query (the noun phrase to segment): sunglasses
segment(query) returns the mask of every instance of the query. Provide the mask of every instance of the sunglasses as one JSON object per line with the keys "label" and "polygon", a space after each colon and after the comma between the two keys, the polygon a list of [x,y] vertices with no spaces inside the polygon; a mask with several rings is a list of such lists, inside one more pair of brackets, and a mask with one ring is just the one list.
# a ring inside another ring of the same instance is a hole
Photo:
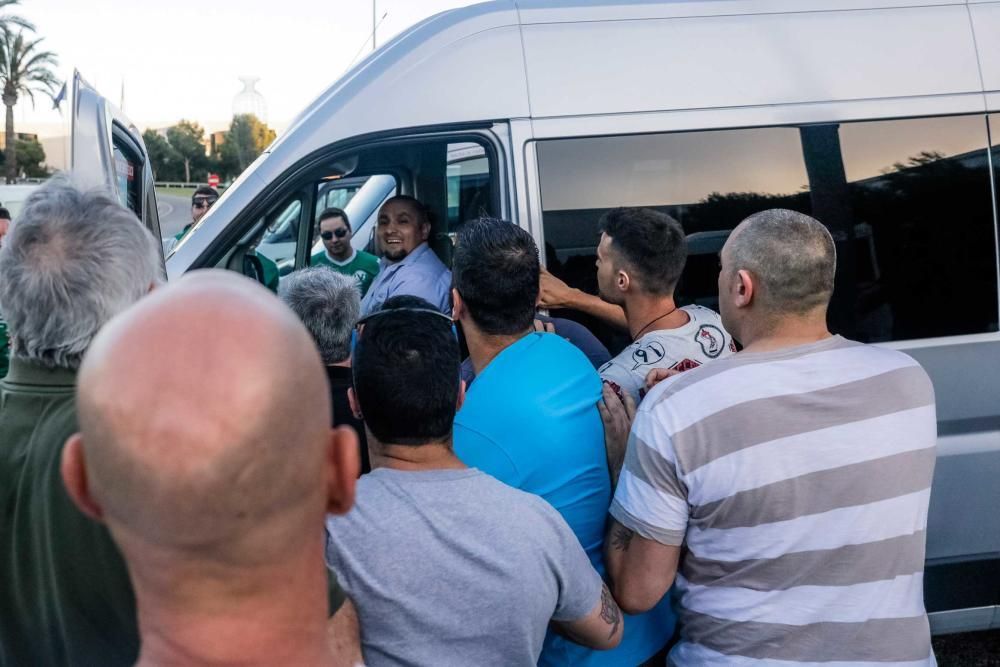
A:
{"label": "sunglasses", "polygon": [[334,237],[339,238],[343,238],[348,234],[348,230],[342,227],[332,231],[324,231],[320,233],[320,237],[325,241],[332,240]]}
{"label": "sunglasses", "polygon": [[215,203],[216,199],[196,199],[192,201],[192,207],[196,209],[209,208]]}
{"label": "sunglasses", "polygon": [[424,313],[433,315],[447,320],[451,326],[451,331],[457,342],[458,340],[458,334],[455,322],[452,318],[436,310],[421,308],[398,308],[378,311],[360,319],[352,332],[351,343],[351,353],[353,358],[360,335],[360,331],[366,323],[378,317],[391,313]]}

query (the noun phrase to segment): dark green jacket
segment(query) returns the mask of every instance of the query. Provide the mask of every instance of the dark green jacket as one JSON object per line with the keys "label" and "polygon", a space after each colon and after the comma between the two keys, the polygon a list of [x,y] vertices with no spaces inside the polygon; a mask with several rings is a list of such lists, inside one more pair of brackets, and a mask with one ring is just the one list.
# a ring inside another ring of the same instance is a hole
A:
{"label": "dark green jacket", "polygon": [[60,475],[60,455],[66,439],[77,430],[74,396],[75,373],[67,370],[49,370],[14,357],[8,375],[0,384],[0,605],[0,665],[6,667],[26,665],[131,665],[136,660],[139,646],[134,597],[124,563],[107,530],[78,511],[66,493]]}
{"label": "dark green jacket", "polygon": [[8,371],[9,347],[9,336],[6,323],[0,314],[0,379],[6,376]]}
{"label": "dark green jacket", "polygon": [[[16,358],[11,360],[9,375],[0,382],[0,667],[79,665],[113,666],[134,664],[138,655],[139,643],[134,597],[125,565],[107,530],[78,511],[65,491],[59,471],[63,444],[78,429],[75,408],[75,373],[67,370],[50,370]],[[345,596],[334,575],[328,579],[328,596],[331,614],[341,606]]]}

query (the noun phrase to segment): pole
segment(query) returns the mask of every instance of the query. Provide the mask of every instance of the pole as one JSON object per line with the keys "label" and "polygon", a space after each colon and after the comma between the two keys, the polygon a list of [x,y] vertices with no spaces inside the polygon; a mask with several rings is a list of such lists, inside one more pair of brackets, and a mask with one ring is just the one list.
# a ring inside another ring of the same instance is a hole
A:
{"label": "pole", "polygon": [[376,49],[376,39],[377,23],[376,0],[372,0],[372,23],[373,27],[372,36],[372,50],[375,51]]}

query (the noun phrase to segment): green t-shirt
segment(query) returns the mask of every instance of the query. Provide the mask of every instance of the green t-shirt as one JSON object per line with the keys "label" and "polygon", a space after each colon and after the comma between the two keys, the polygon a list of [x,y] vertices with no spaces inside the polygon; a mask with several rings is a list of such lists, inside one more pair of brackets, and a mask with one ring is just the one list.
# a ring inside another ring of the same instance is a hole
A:
{"label": "green t-shirt", "polygon": [[336,262],[329,257],[324,249],[311,257],[310,266],[327,266],[345,275],[353,277],[356,281],[363,297],[369,288],[374,278],[379,273],[379,263],[377,257],[364,251],[356,251],[353,257],[347,262],[342,264]]}

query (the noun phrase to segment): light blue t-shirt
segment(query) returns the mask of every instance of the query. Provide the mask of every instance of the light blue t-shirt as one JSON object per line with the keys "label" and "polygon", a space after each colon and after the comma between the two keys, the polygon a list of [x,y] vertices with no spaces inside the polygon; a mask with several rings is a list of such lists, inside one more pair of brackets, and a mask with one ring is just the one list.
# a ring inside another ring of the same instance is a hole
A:
{"label": "light blue t-shirt", "polygon": [[[607,513],[612,498],[602,424],[596,404],[601,395],[601,379],[585,355],[571,344],[555,334],[530,333],[501,352],[478,374],[454,423],[454,451],[465,463],[488,473],[511,486],[541,496],[560,513],[572,529],[598,572],[605,575],[603,552]],[[672,634],[675,621],[668,595],[654,610],[638,616],[625,615],[625,633],[620,647],[611,651],[593,651],[549,631],[538,665],[636,665],[648,659],[664,646]]]}

